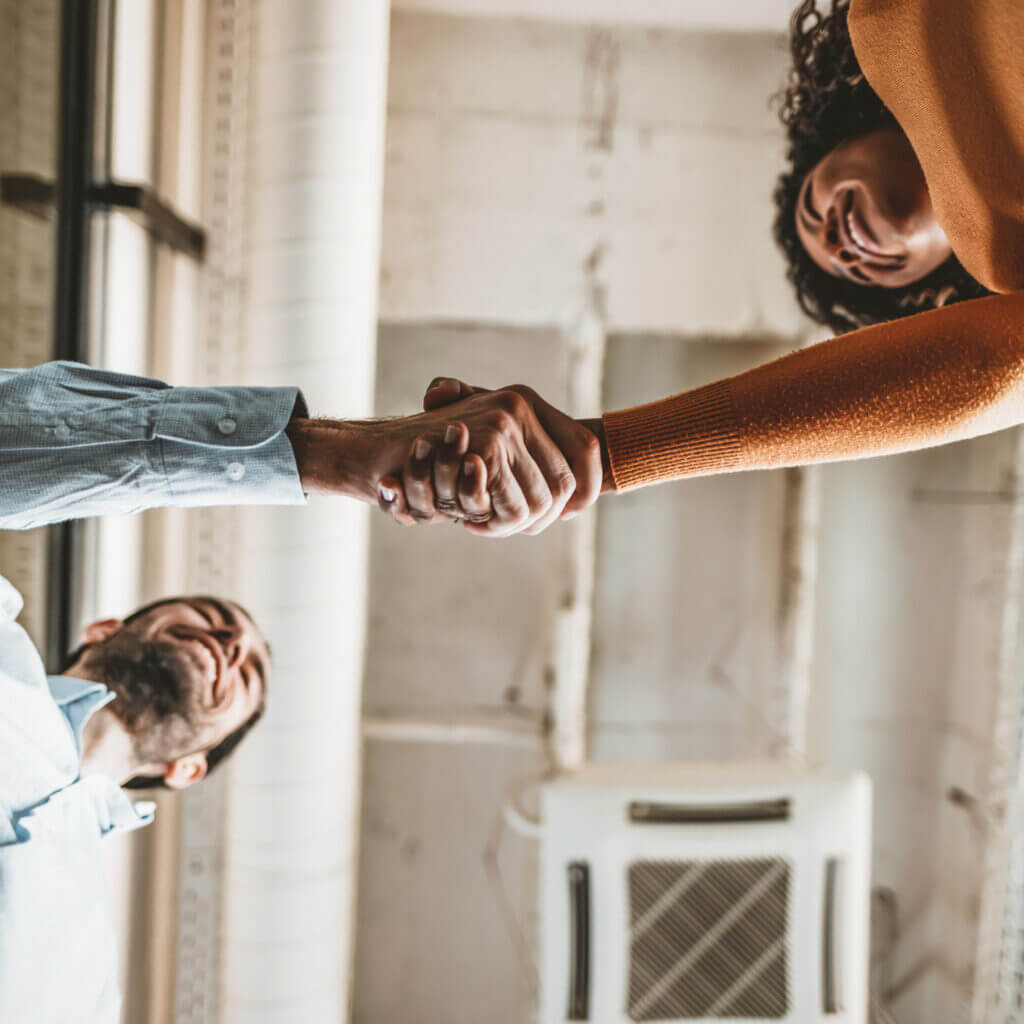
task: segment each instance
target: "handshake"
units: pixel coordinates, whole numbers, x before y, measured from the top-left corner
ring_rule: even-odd
[[[423,414],[381,421],[293,420],[288,428],[304,489],[309,493],[342,494],[375,503],[402,525],[458,521],[470,532],[491,537],[539,533],[555,521],[573,517],[594,503],[603,490],[611,490],[611,476],[603,450],[601,420],[576,421],[548,404],[528,387],[516,386],[489,391],[449,378],[436,378],[425,393]]]

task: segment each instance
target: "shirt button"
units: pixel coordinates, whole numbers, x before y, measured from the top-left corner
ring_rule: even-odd
[[[246,472],[245,467],[242,463],[236,462],[228,463],[226,470],[226,474],[229,480],[238,481],[244,477]]]
[[[72,435],[72,431],[67,423],[62,422],[57,424],[54,430],[55,437],[59,440],[68,440]]]
[[[225,435],[230,435],[234,433],[237,427],[236,420],[230,417],[224,417],[219,421],[217,425],[220,432]]]

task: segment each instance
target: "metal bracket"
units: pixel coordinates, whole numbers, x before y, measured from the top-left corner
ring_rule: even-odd
[[[150,233],[156,241],[201,263],[205,256],[206,235],[203,229],[182,217],[158,196],[152,188],[139,184],[109,181],[90,184],[86,190],[86,203],[92,210],[117,210],[123,212]],[[34,217],[49,219],[56,210],[56,187],[54,183],[34,175],[7,174],[0,176],[0,201]]]

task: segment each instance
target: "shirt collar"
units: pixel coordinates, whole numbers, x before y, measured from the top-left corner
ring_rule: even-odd
[[[156,805],[153,801],[131,801],[123,790],[110,777],[99,775],[90,775],[77,782],[93,799],[102,836],[115,832],[131,831],[149,825],[153,819]]]
[[[49,676],[47,680],[52,698],[66,719],[74,737],[79,757],[82,752],[82,736],[86,723],[95,712],[112,701],[115,697],[114,693],[101,683],[69,676]]]
[[[117,831],[129,831],[149,824],[154,817],[155,804],[151,801],[131,801],[119,785],[106,776],[94,775],[78,781],[95,801],[102,834]],[[115,694],[102,683],[69,676],[49,676],[47,680],[52,698],[64,716],[74,738],[79,758],[82,751],[82,736],[86,723],[94,713],[114,700]]]

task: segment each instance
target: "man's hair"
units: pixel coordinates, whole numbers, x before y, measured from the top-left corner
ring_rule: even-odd
[[[780,117],[787,130],[788,144],[786,158],[789,165],[778,180],[774,194],[776,209],[774,235],[788,263],[787,277],[796,289],[798,302],[809,318],[827,325],[837,334],[864,326],[900,318],[930,308],[991,294],[968,274],[954,254],[924,279],[898,289],[860,284],[831,275],[819,267],[807,253],[796,230],[796,212],[803,182],[815,165],[838,144],[883,128],[900,126],[867,81],[854,54],[847,23],[849,0],[833,0],[828,14],[815,10],[815,0],[803,0],[791,19],[790,42],[793,63],[787,87],[781,95]]]
[[[206,752],[207,776],[234,751],[244,738],[263,716],[266,702],[266,689],[264,685],[259,703],[250,716],[239,726]],[[168,788],[161,776],[136,776],[124,783],[123,788],[134,789]],[[156,600],[138,609],[122,621],[127,625],[154,609],[183,600],[180,596]],[[79,647],[69,655],[65,662],[65,669],[76,662],[84,649]],[[252,615],[236,602],[232,602],[249,619],[254,622]]]

